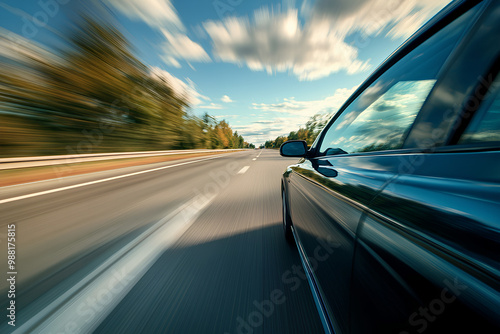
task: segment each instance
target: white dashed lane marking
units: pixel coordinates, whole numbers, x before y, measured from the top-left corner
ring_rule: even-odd
[[[237,174],[244,174],[250,167],[251,166],[246,166],[242,168]]]

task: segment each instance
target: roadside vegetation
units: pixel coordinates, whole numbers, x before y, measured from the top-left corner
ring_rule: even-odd
[[[130,44],[121,32],[113,25],[82,17],[79,23],[69,30],[60,32],[62,40],[58,49],[50,49],[6,30],[0,31],[0,157],[95,153],[108,152],[206,148],[211,149],[254,148],[224,120],[219,120],[207,114],[199,118],[190,112],[189,97],[174,91],[172,82],[156,73],[135,57]]]
[[[333,115],[331,114],[317,114],[309,119],[304,128],[300,128],[296,131],[292,131],[287,135],[279,136],[273,140],[269,140],[265,142],[264,147],[267,148],[279,148],[282,144],[288,140],[305,140],[308,145],[312,145],[321,130],[325,127],[329,120]]]

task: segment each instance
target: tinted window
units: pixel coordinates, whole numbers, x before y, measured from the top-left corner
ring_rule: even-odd
[[[489,92],[484,101],[458,142],[460,144],[470,144],[486,142],[500,142],[500,80],[498,76],[490,88]]]
[[[465,28],[466,15],[464,15],[434,35],[405,56],[382,75],[358,96],[329,127],[320,146],[320,154],[325,155],[344,153],[353,153],[395,149],[401,148],[406,134],[434,85],[439,71]]]

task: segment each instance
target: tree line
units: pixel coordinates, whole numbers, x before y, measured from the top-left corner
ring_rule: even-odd
[[[128,151],[207,148],[211,149],[252,148],[225,120],[219,121],[207,114],[197,117],[191,113],[188,98],[174,91],[170,82],[155,74],[133,54],[131,45],[120,31],[111,24],[100,22],[89,17],[82,17],[80,21],[63,36],[63,46],[56,50],[51,50],[8,31],[0,31],[0,120],[0,157]]]
[[[304,128],[300,128],[296,131],[292,131],[287,135],[279,136],[273,140],[269,140],[265,142],[264,147],[267,148],[279,148],[282,144],[288,140],[305,140],[308,145],[312,145],[316,138],[324,127],[325,127],[332,115],[328,114],[316,114],[309,119],[306,124]]]

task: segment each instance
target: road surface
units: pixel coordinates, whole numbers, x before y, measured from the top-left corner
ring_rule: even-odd
[[[2,316],[0,333],[253,333],[322,333],[322,327],[309,287],[301,269],[298,253],[283,240],[281,220],[280,176],[286,166],[296,160],[281,158],[276,150],[254,150],[216,156],[127,168],[9,187],[0,188],[0,240],[2,244],[2,268],[7,278],[14,276],[15,298],[8,297],[12,281],[3,280],[0,284]],[[15,226],[15,272],[7,268],[7,244],[8,226]],[[7,308],[15,300],[15,327],[10,326]]]

